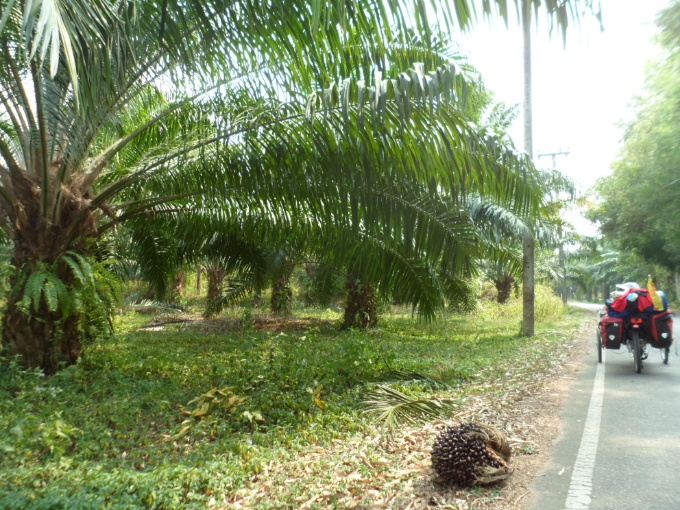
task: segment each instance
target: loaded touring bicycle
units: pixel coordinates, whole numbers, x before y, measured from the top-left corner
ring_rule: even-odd
[[[648,290],[636,287],[631,287],[615,300],[609,299],[605,302],[606,312],[602,311],[596,336],[598,355],[598,362],[602,363],[602,349],[620,349],[623,344],[633,355],[635,371],[639,374],[643,367],[643,360],[647,359],[650,348],[659,349],[663,363],[668,364],[670,350],[673,340],[673,328],[672,311],[668,309],[665,297],[661,292],[663,305],[662,309],[655,309]]]

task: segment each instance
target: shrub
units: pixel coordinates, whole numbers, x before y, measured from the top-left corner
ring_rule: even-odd
[[[565,309],[560,297],[556,295],[550,287],[540,285],[536,285],[535,290],[535,319],[537,323],[545,322],[549,320],[561,317]],[[505,321],[512,322],[521,321],[523,317],[523,303],[520,291],[520,296],[510,298],[506,304],[499,304],[496,302],[483,302],[483,313],[494,319],[501,319]]]

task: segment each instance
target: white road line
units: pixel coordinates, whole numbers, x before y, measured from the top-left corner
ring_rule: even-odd
[[[602,363],[597,364],[596,372],[584,430],[580,446],[573,469],[569,490],[565,505],[565,510],[589,509],[591,500],[592,484],[592,479],[597,451],[604,393],[605,355],[606,349],[603,349]]]

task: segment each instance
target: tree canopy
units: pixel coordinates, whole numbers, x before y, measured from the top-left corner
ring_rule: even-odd
[[[680,2],[675,0],[657,16],[658,34],[657,40],[661,50],[658,60],[652,64],[647,73],[645,91],[638,99],[636,117],[627,127],[622,151],[613,166],[613,174],[601,180],[595,188],[601,200],[591,214],[591,218],[600,222],[602,234],[617,244],[622,251],[636,254],[648,262],[657,264],[676,274],[680,269],[680,218],[677,213],[680,208],[680,99],[680,24]]]

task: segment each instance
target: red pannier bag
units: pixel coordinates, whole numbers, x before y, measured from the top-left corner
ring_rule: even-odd
[[[652,316],[650,322],[651,335],[654,348],[663,348],[670,347],[673,340],[672,335],[673,323],[670,310],[662,313]]]
[[[623,326],[623,318],[616,318],[606,315],[600,318],[599,325],[601,329],[602,345],[608,349],[619,349],[621,345],[621,341]]]

